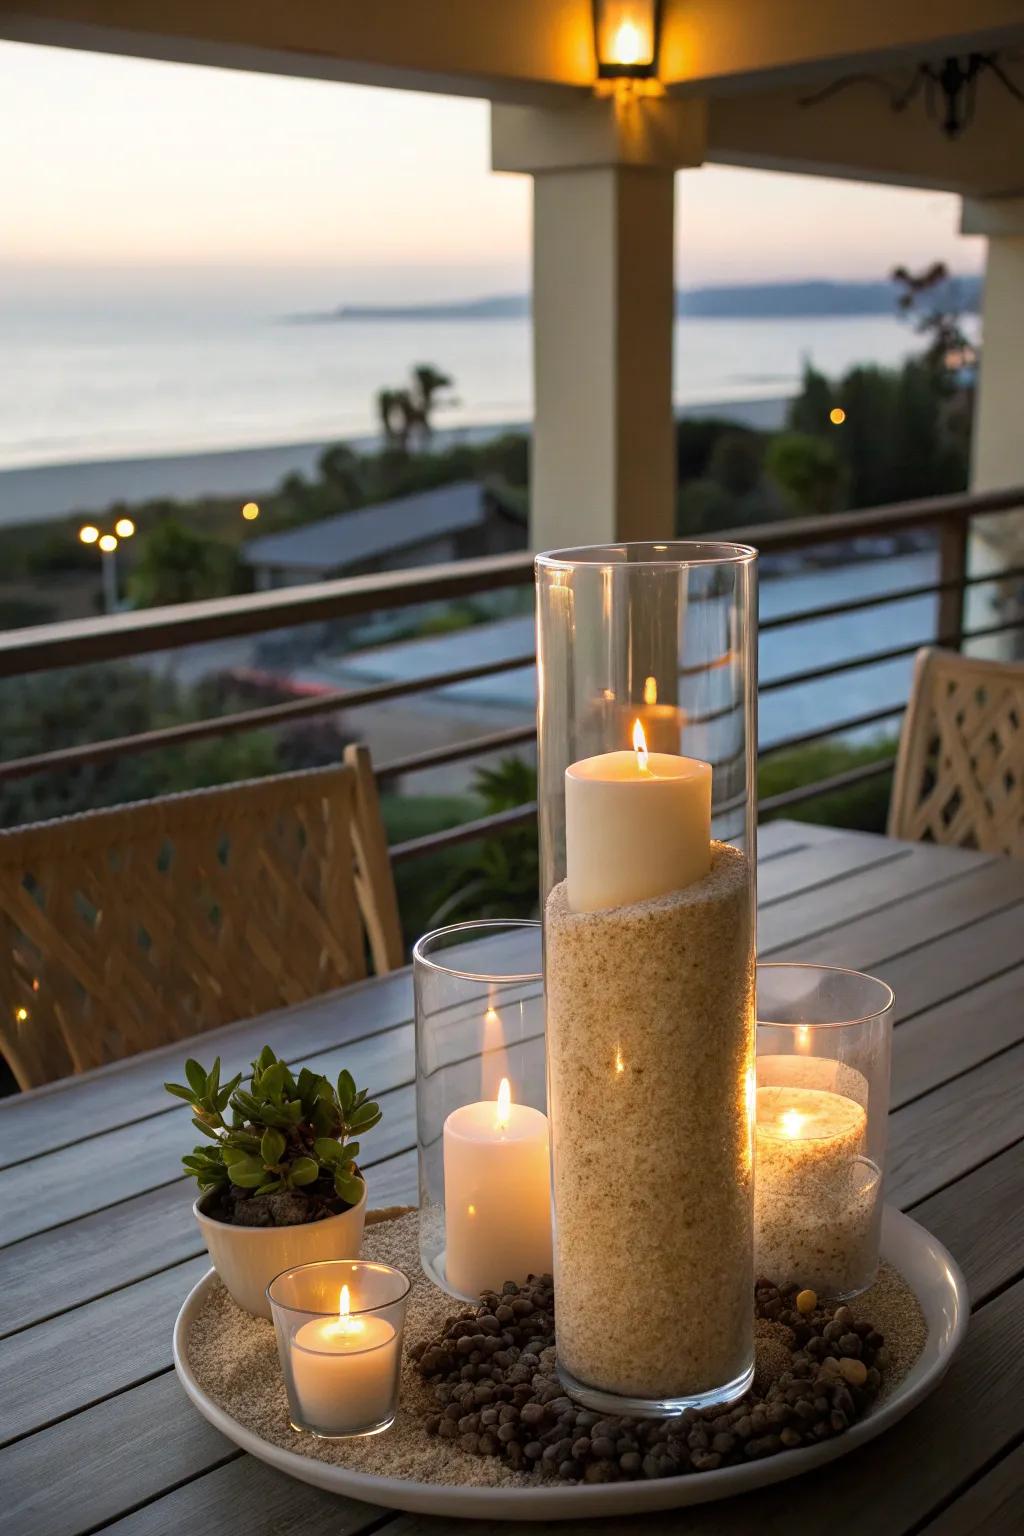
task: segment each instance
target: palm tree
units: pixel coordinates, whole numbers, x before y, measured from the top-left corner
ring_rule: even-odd
[[[452,387],[453,380],[432,365],[420,364],[411,369],[411,387],[398,389],[386,388],[379,391],[377,397],[377,410],[387,446],[406,453],[415,440],[422,449],[428,444],[433,430],[431,416],[438,403],[437,398],[439,391]]]

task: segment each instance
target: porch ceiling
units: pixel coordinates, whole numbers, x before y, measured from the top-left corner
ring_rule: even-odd
[[[709,105],[707,159],[727,163],[896,182],[982,195],[1024,191],[1024,109],[990,79],[980,86],[977,120],[960,142],[949,143],[916,103],[896,117],[876,87],[857,85],[813,109],[798,104],[809,89],[853,71],[892,69],[973,49],[1024,48],[1024,0],[897,0],[865,5],[843,0],[664,0],[660,72],[669,94],[702,97]],[[478,97],[501,103],[556,107],[585,99],[595,76],[590,0],[291,0],[80,0],[0,0],[0,38],[242,69]]]

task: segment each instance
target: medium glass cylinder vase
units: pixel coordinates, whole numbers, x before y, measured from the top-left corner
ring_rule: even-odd
[[[550,1154],[546,1102],[540,924],[526,921],[492,920],[457,924],[422,936],[413,950],[416,1046],[416,1094],[419,1167],[421,1264],[426,1274],[450,1294],[471,1302],[511,1281],[518,1284],[551,1268]]]
[[[796,1282],[830,1299],[849,1299],[873,1284],[878,1266],[889,1099],[893,993],[884,981],[852,970],[812,964],[768,963],[757,967],[757,1063],[755,1245],[757,1271],[778,1283]]]
[[[538,556],[539,798],[545,938],[546,1037],[554,1181],[557,1356],[562,1382],[576,1399],[603,1412],[662,1414],[732,1400],[748,1389],[753,1371],[753,1194],[756,679],[756,553],[745,546],[678,542],[564,550]]]

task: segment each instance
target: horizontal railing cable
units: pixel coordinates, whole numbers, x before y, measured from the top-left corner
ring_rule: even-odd
[[[866,764],[858,766],[826,778],[760,799],[758,805],[759,815],[780,811],[835,791],[847,789],[889,773],[894,769],[895,755]]]
[[[929,646],[957,646],[963,641],[986,637],[1024,627],[1024,617],[951,635],[925,638],[903,646],[877,652],[865,653],[820,667],[782,675],[759,683],[759,693],[776,691],[797,686],[861,668],[873,666],[908,657]]]
[[[1015,566],[997,572],[943,581],[939,580],[914,586],[890,590],[855,599],[760,619],[758,628],[760,633],[811,621],[821,621],[843,616],[847,614],[949,591],[963,590],[985,584],[1024,577],[1024,566]]]
[[[0,763],[0,782],[46,771],[76,767],[112,760],[121,756],[175,746],[241,731],[246,732],[284,726],[299,721],[442,689],[534,665],[535,656],[531,653],[433,675],[346,691],[328,692],[317,696],[158,729],[129,736],[75,746]]]
[[[521,806],[463,823],[437,833],[429,834],[392,845],[389,850],[391,861],[396,864],[428,854],[534,823],[537,817],[537,802],[530,802]]]

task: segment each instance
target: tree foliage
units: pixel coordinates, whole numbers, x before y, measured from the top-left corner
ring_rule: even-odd
[[[244,571],[235,548],[219,539],[168,517],[142,537],[128,586],[131,602],[140,607],[161,606],[226,595],[244,589]]]

